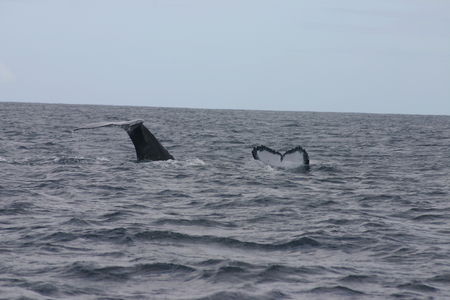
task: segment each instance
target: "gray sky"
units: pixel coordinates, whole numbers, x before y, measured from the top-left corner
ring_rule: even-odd
[[[40,0],[0,0],[0,101],[52,102],[67,103],[283,110],[439,114],[450,114],[450,0],[444,0],[210,0]]]

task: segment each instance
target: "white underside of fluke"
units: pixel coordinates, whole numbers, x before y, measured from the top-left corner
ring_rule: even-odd
[[[277,153],[274,153],[264,150],[257,151],[258,159],[262,162],[269,165],[274,167],[287,168],[298,168],[304,166],[303,154],[300,150],[295,152],[286,154],[283,156]]]

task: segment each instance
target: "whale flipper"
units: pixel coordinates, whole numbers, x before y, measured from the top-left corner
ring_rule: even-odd
[[[309,156],[305,149],[300,146],[294,148],[287,151],[283,154],[268,147],[263,145],[253,147],[252,154],[254,159],[259,160],[267,164],[278,167],[298,167],[302,166],[309,167]]]
[[[114,126],[123,128],[127,132],[133,143],[136,151],[137,159],[139,161],[149,160],[153,161],[162,160],[170,160],[174,158],[161,144],[156,138],[143,124],[143,120],[135,120],[131,121],[111,122],[94,123],[86,125],[82,127],[76,128],[75,130],[99,128],[100,127],[109,127]]]

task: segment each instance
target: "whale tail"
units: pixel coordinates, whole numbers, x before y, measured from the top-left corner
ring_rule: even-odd
[[[150,161],[165,160],[170,160],[174,158],[161,144],[156,138],[143,124],[143,120],[131,120],[133,121],[109,122],[95,123],[86,125],[75,129],[74,130],[90,129],[104,127],[121,127],[127,132],[133,143],[136,151],[137,159],[139,161],[152,160]]]
[[[267,164],[278,167],[298,167],[302,166],[309,167],[309,156],[306,150],[300,146],[294,148],[287,151],[283,154],[268,147],[263,145],[260,145],[253,148],[252,153],[254,159],[259,160]]]

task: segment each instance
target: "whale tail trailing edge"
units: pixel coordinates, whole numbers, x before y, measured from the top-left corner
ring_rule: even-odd
[[[263,162],[272,166],[279,167],[283,167],[294,168],[304,166],[309,168],[309,156],[306,150],[299,146],[296,147],[287,151],[283,154],[268,147],[263,145],[253,147],[252,154],[254,159],[259,160]]]
[[[143,120],[131,120],[133,121],[110,122],[94,123],[83,126],[75,129],[76,130],[100,128],[101,127],[120,127],[124,129],[128,134],[133,143],[135,148],[138,161],[153,160],[151,161],[164,160],[170,160],[174,158],[161,144],[156,138],[143,124]]]

